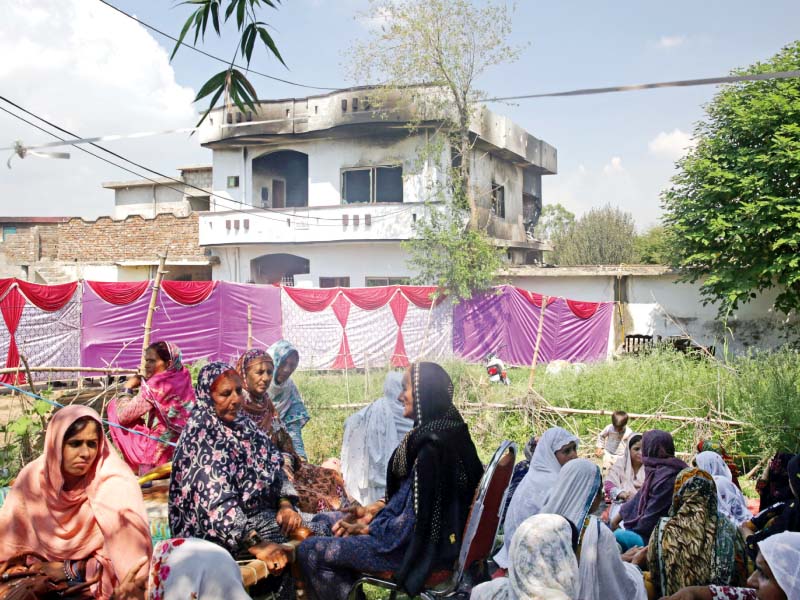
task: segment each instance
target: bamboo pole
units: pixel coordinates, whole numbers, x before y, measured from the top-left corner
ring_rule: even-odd
[[[528,388],[529,390],[533,389],[533,385],[540,347],[543,330],[545,312],[548,301],[548,295],[542,295],[542,303],[537,331],[537,335],[535,345],[529,378]]]
[[[147,315],[144,327],[144,333],[142,349],[142,355],[140,365],[140,372],[144,374],[145,366],[145,350],[150,344],[150,340],[152,325],[153,315],[156,308],[157,297],[163,275],[165,272],[165,267],[167,255],[166,251],[159,256],[159,264],[151,294]]]
[[[29,386],[31,391],[34,395],[38,395],[38,393],[34,383],[31,371],[26,357],[22,354],[20,354],[19,357],[25,369],[28,381]]]
[[[246,344],[247,350],[252,349],[252,308],[249,303],[247,306],[247,346]]]

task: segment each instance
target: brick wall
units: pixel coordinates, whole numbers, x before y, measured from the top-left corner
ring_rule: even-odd
[[[12,264],[26,264],[37,260],[36,242],[33,228],[18,228],[16,233],[7,235],[4,241],[0,242],[0,252],[5,256],[5,262]],[[48,227],[56,228],[58,226],[53,225]]]

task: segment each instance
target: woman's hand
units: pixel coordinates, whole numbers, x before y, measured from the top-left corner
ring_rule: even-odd
[[[142,380],[139,374],[131,376],[126,380],[123,386],[126,389],[131,390],[139,388],[141,385]]]
[[[49,580],[55,583],[66,581],[67,579],[64,569],[64,562],[58,561],[60,562],[44,562],[38,563],[37,567],[40,573],[47,576]]]
[[[130,599],[143,600],[145,595],[147,580],[149,573],[148,569],[141,569],[148,561],[147,555],[137,561],[122,581],[118,584],[113,593],[112,600],[126,600]]]
[[[623,520],[622,515],[618,513],[611,521],[609,525],[612,531],[614,531],[619,528],[620,524]]]
[[[267,542],[263,542],[249,548],[249,552],[257,559],[265,563],[268,569],[271,574],[280,574],[288,563],[288,558],[284,549],[278,544]]]
[[[637,566],[642,567],[646,566],[647,562],[647,547],[638,546],[634,546],[620,556],[624,562],[629,562]]]
[[[632,495],[630,491],[622,491],[617,494],[616,500],[617,499],[618,500],[627,501],[631,496]]]
[[[707,586],[694,586],[690,587],[684,588],[670,596],[665,596],[660,599],[662,600],[711,600],[712,596],[711,589]]]
[[[337,524],[339,528],[335,535],[342,537],[346,537],[360,535],[369,535],[369,525],[361,523],[351,523],[340,520]]]
[[[366,506],[356,506],[350,507],[342,511],[345,516],[333,525],[332,530],[335,536],[340,537],[345,537],[351,535],[360,535],[368,533],[368,525],[374,518],[385,506],[384,501],[378,501]],[[366,529],[361,528],[357,529],[352,526],[359,525],[366,527]]]
[[[281,532],[284,536],[288,536],[299,527],[302,525],[302,519],[299,513],[294,510],[294,508],[288,505],[284,505],[278,512],[276,516],[276,522],[281,528]]]

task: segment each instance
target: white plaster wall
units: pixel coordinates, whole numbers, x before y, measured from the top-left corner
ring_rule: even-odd
[[[558,296],[576,300],[597,302],[614,300],[614,283],[612,278],[607,276],[585,277],[562,277],[547,276],[543,277],[511,277],[509,283],[523,289],[551,296]]]
[[[212,188],[214,196],[210,197],[211,210],[230,210],[238,207],[244,196],[244,186],[246,182],[243,154],[242,149],[228,150],[215,149],[212,154]],[[238,188],[227,188],[227,176],[240,176],[240,183]]]
[[[521,168],[508,161],[483,151],[472,150],[472,162],[471,183],[476,191],[478,204],[486,208],[491,208],[491,196],[492,182],[504,186],[505,198],[505,222],[516,223],[522,212],[523,172]]]
[[[75,270],[80,272],[75,274],[81,278],[92,281],[104,281],[113,282],[120,281],[117,267],[113,265],[84,265]]]
[[[319,277],[333,277],[350,276],[350,287],[364,287],[366,277],[412,277],[413,273],[406,264],[408,256],[402,249],[399,243],[391,242],[378,242],[374,243],[350,243],[287,245],[258,245],[214,248],[213,253],[220,257],[220,264],[213,267],[213,279],[246,282],[251,278],[250,261],[265,254],[289,253],[309,260],[309,275],[296,276],[297,281],[310,281],[312,287],[319,287]]]
[[[112,215],[113,219],[123,219],[130,215],[141,215],[146,218],[153,218],[153,186],[137,186],[136,187],[124,188],[115,190],[115,203]],[[176,189],[156,185],[155,193],[156,209],[157,213],[171,212],[183,217],[188,213],[189,205],[185,200],[179,184],[175,184]]]

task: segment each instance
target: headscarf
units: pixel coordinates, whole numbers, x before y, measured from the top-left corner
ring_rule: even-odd
[[[635,565],[622,561],[619,552],[619,547],[612,531],[596,517],[592,516],[587,519],[583,531],[579,555],[579,571],[580,591],[577,597],[581,600],[607,600],[614,599],[637,600],[647,600],[647,593],[641,571]]]
[[[782,452],[778,452],[771,458],[768,468],[768,481],[759,480],[757,487],[760,495],[760,508],[763,510],[779,502],[791,501],[793,495],[789,487],[788,465],[794,455],[789,453]]]
[[[229,364],[214,362],[204,366],[198,375],[196,387],[197,405],[178,442],[172,469],[169,492],[169,510],[170,530],[176,537],[199,537],[215,542],[234,553],[244,533],[243,529],[246,516],[265,509],[274,509],[280,496],[283,483],[283,457],[267,435],[246,415],[240,414],[232,424],[225,423],[216,414],[211,392],[212,385],[220,376],[234,370]]]
[[[800,533],[794,532],[784,532],[772,536],[759,543],[759,549],[770,568],[776,581],[785,594],[788,600],[800,600]]]
[[[674,487],[675,491],[668,517],[661,519],[650,540],[648,554],[650,569],[662,595],[672,595],[683,587],[699,585],[739,585],[746,581],[748,571],[744,551],[744,542],[741,535],[731,522],[718,512],[715,485],[711,475],[699,469],[687,468],[678,473]]]
[[[271,420],[277,413],[274,404],[266,392],[260,396],[257,396],[254,391],[249,389],[247,381],[247,370],[251,365],[263,361],[273,365],[273,359],[266,351],[259,349],[250,349],[240,356],[236,364],[236,370],[242,379],[243,383],[243,388],[246,393],[244,399],[243,410],[253,418],[257,423],[261,423],[265,419]]]
[[[365,506],[385,496],[387,467],[391,456],[400,441],[413,426],[413,420],[403,417],[403,404],[398,400],[403,386],[403,373],[395,371],[387,373],[384,383],[383,396],[351,416],[345,422],[341,454],[342,458],[342,472],[348,492],[355,500]]]
[[[733,459],[726,451],[720,442],[709,439],[707,440],[700,440],[697,446],[698,452],[705,452],[707,451],[716,453],[722,457],[731,474],[731,480],[736,487],[740,489],[740,485],[738,479],[739,472]]]
[[[250,600],[250,596],[244,591],[240,569],[231,556],[222,548],[213,543],[198,538],[173,538],[158,543],[153,554],[148,585],[148,600]]]
[[[745,499],[741,491],[733,484],[730,470],[721,456],[715,452],[703,451],[696,455],[695,460],[697,467],[711,474],[715,481],[718,501],[718,510],[733,522],[737,527],[742,523],[752,518]]]
[[[676,458],[673,438],[668,432],[660,430],[650,430],[643,435],[642,446],[643,462],[645,470],[645,481],[635,496],[622,505],[620,512],[624,520],[625,529],[636,531],[644,540],[648,539],[659,518],[667,514],[672,501],[675,478],[679,472],[689,466],[681,460]]]
[[[786,531],[793,532],[800,532],[800,454],[793,456],[786,466],[787,487],[791,493],[790,500],[773,506],[762,512],[771,515],[765,527],[748,538],[747,545],[752,558],[757,554],[757,545],[770,536]]]
[[[142,382],[139,396],[151,406],[151,413],[143,422],[127,428],[145,435],[140,435],[114,426],[109,429],[112,440],[122,453],[128,464],[135,468],[141,465],[159,466],[172,458],[173,448],[169,443],[175,441],[185,425],[195,404],[195,396],[189,370],[183,366],[181,350],[175,343],[165,342],[170,356],[168,367],[163,371],[155,374]],[[110,422],[119,423],[117,415],[117,399],[108,405],[108,414]],[[159,438],[160,442],[151,438]]]
[[[641,440],[643,435],[637,434],[633,434],[626,445],[623,456],[618,459],[609,470],[606,476],[605,488],[610,500],[616,499],[610,495],[613,490],[616,495],[624,491],[630,493],[631,497],[641,488],[644,482],[646,469],[641,464],[638,471],[634,471],[631,459],[631,447]]]
[[[508,568],[508,553],[513,535],[519,525],[527,518],[540,512],[547,499],[550,492],[558,477],[561,467],[554,453],[571,442],[579,443],[578,437],[559,427],[554,427],[545,431],[540,438],[535,450],[527,473],[517,488],[509,505],[504,524],[504,545],[494,557],[495,562],[502,568]]]
[[[301,427],[307,423],[310,418],[298,389],[290,376],[281,384],[277,384],[277,372],[288,357],[293,353],[299,355],[297,350],[288,340],[280,340],[269,347],[267,351],[274,361],[275,373],[267,392],[277,409],[281,420],[286,424],[298,422]]]
[[[579,598],[578,565],[572,546],[572,528],[563,516],[552,514],[538,514],[523,521],[517,529],[510,544],[508,576],[475,586],[470,596],[471,600],[575,600]]]
[[[395,573],[395,580],[412,596],[417,595],[434,566],[454,564],[459,554],[464,529],[476,489],[483,474],[483,468],[465,422],[452,402],[453,384],[445,370],[436,363],[422,362],[411,365],[410,372],[414,405],[414,428],[407,433],[391,457],[387,472],[387,498],[391,498],[400,488],[405,479],[413,477],[415,523],[413,536],[400,566]]]
[[[536,448],[538,441],[536,436],[533,434],[523,448],[523,452],[525,457],[525,460],[530,461],[532,458]]]
[[[591,461],[586,459],[575,459],[566,463],[561,470],[555,485],[541,512],[548,514],[559,514],[574,524],[580,537],[589,511],[601,488],[602,479],[599,467]]]
[[[19,553],[38,553],[51,562],[94,557],[102,568],[102,576],[95,596],[101,599],[110,599],[116,584],[126,576],[131,568],[140,558],[151,554],[150,533],[142,495],[136,479],[127,466],[112,450],[102,432],[102,423],[97,412],[85,406],[71,405],[57,411],[48,425],[45,437],[44,453],[20,472],[0,512],[0,560],[6,560]],[[93,467],[74,490],[64,491],[64,477],[61,468],[65,433],[74,422],[87,416],[95,421],[99,435],[98,452]],[[92,577],[98,568],[89,561],[87,576]]]

